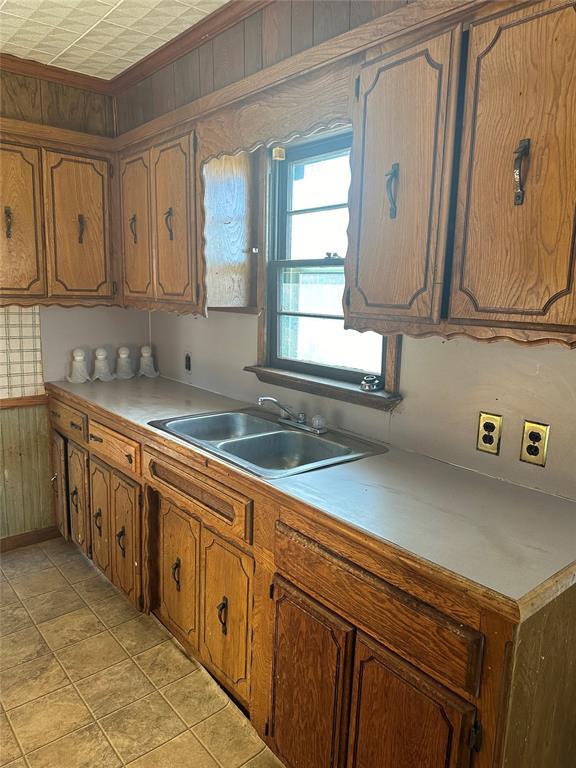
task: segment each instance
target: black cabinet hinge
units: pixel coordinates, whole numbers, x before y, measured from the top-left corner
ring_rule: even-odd
[[[196,152],[198,148],[198,142],[197,135],[194,131],[193,136],[192,142],[193,144],[193,148],[194,152]]]
[[[269,735],[269,722],[268,719],[265,723],[264,728],[264,735],[267,736]]]
[[[138,502],[140,510],[142,510],[144,505],[144,495],[142,489],[139,493]]]
[[[112,284],[112,295],[115,296],[117,295],[118,291],[118,286],[116,281],[113,281]]]
[[[354,88],[355,98],[359,100],[360,92],[360,76],[357,76],[355,80],[355,84]]]
[[[91,543],[88,548],[88,553],[87,553],[89,558],[92,558],[93,556],[93,549]]]
[[[350,287],[347,287],[345,293],[345,302],[346,306],[350,306]]]
[[[469,745],[470,749],[479,752],[481,748],[482,744],[482,727],[480,722],[476,720],[471,727],[470,731],[469,740]]]
[[[140,612],[141,611],[143,611],[144,607],[144,598],[142,594],[140,594],[138,600],[138,604]]]
[[[195,291],[195,303],[198,304],[200,300],[200,293],[201,291],[200,284],[196,284]]]
[[[269,589],[269,595],[270,599],[273,599],[274,597],[274,583],[271,583]]]
[[[109,166],[109,175],[110,177],[114,177],[114,172],[115,174],[114,167],[111,163]]]

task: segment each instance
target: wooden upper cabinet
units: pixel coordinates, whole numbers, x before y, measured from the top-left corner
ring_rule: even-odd
[[[337,768],[344,765],[349,697],[349,686],[354,633],[353,627],[277,576],[274,582],[275,625],[273,664],[272,710],[270,721],[270,733],[276,752],[289,768]],[[384,768],[384,763],[375,761],[370,768]]]
[[[201,655],[217,674],[221,674],[240,699],[246,702],[249,696],[250,640],[252,605],[252,587],[254,563],[251,557],[203,527],[201,544],[202,610],[200,649]]]
[[[456,90],[460,43],[460,29],[454,29],[414,47],[371,61],[364,66],[359,77],[359,94],[354,115],[353,174],[350,197],[349,246],[346,265],[347,287],[345,310],[347,327],[370,327],[382,331],[381,320],[408,319],[430,322],[439,320],[446,239],[449,193],[454,136]]]
[[[154,281],[151,238],[150,165],[150,152],[145,153],[123,159],[121,163],[120,175],[121,191],[121,220],[123,267],[123,288],[124,298],[129,302],[133,300],[148,300],[154,298]]]
[[[109,165],[107,160],[45,151],[44,157],[45,207],[49,281],[49,294],[54,297],[93,298],[111,298],[113,294],[109,240],[108,200],[109,196]]]
[[[153,147],[151,151],[152,179],[152,199],[153,221],[152,226],[156,275],[156,298],[158,302],[195,303],[197,292],[195,256],[195,175],[193,142],[191,136],[187,136]]]
[[[368,638],[360,634],[356,642],[348,762],[348,768],[465,768],[470,765],[471,745],[471,732],[475,719],[475,710],[472,705],[460,699]]]
[[[42,226],[40,166],[39,150],[33,148],[3,143],[0,149],[0,214],[1,218],[0,231],[0,297],[25,297],[44,296],[46,292],[46,281]]]
[[[198,625],[200,530],[200,523],[185,512],[162,497],[160,501],[160,611],[163,617],[176,632],[194,648],[198,648]]]
[[[573,333],[576,329],[576,88],[573,81],[576,70],[576,3],[570,2],[554,7],[541,4],[471,25],[463,131],[463,140],[450,311],[450,321],[538,328],[544,326],[561,326]]]

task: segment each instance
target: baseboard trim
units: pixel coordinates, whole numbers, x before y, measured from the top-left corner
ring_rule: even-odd
[[[57,527],[52,526],[5,537],[0,539],[0,552],[4,552],[18,548],[27,546],[58,537],[60,534]]]

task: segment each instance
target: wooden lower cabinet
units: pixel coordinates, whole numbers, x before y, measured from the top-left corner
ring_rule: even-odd
[[[68,479],[68,493],[70,516],[71,539],[88,555],[90,551],[90,530],[88,518],[89,500],[88,475],[88,451],[69,440],[67,447]]]
[[[223,678],[230,691],[243,701],[247,701],[249,696],[249,680],[254,560],[249,555],[204,527],[201,536],[201,616],[200,655],[215,673]]]
[[[359,634],[356,641],[348,761],[348,768],[450,768],[465,768],[470,765],[470,736],[475,717],[475,708],[449,691],[366,636]]]
[[[67,494],[66,451],[66,440],[57,432],[52,429],[50,433],[51,467],[52,473],[51,478],[56,525],[61,535],[64,539],[68,540],[69,536],[69,528]]]
[[[111,470],[103,463],[91,457],[90,464],[90,490],[91,502],[90,509],[91,513],[92,557],[94,562],[109,579],[111,575],[110,529],[111,521]]]
[[[269,727],[274,749],[288,768],[335,768],[344,764],[345,756],[351,658],[355,631],[353,627],[277,576],[274,582],[274,602],[275,606],[272,710]],[[372,765],[384,768],[382,763],[376,762]]]
[[[140,509],[141,490],[139,485],[113,470],[111,485],[111,513],[112,525],[111,564],[112,581],[136,605],[139,597],[138,581],[139,565],[138,524]]]

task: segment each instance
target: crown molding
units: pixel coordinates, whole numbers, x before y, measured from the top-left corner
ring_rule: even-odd
[[[99,93],[110,95],[112,92],[111,81],[44,64],[28,59],[19,58],[10,54],[0,53],[0,70],[20,76],[28,76]]]

